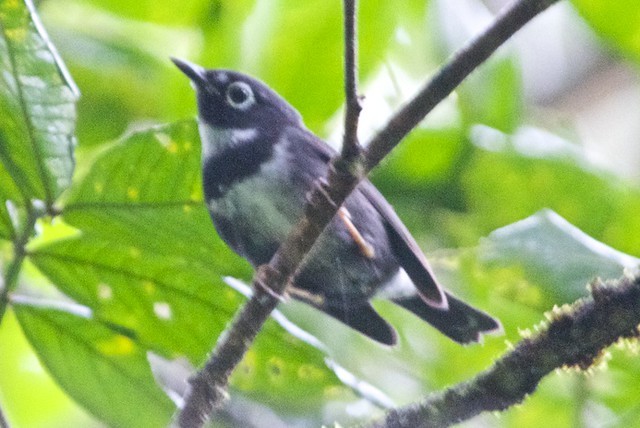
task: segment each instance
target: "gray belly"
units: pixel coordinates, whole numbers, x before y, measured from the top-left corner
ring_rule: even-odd
[[[367,241],[374,247],[375,254],[372,258],[365,257],[340,219],[335,217],[320,238],[303,263],[294,280],[294,286],[325,297],[327,304],[332,306],[348,304],[368,299],[398,271],[398,263],[391,251],[383,221],[375,209],[356,191],[347,201],[345,205],[351,214],[355,225]],[[209,209],[216,228],[225,242],[239,254],[251,262],[254,267],[267,263],[302,214],[305,192],[282,177],[282,172],[275,167],[272,174],[267,174],[271,171],[268,167],[259,177],[252,177],[234,185],[225,194],[224,198],[208,201]]]
[[[209,201],[208,205],[211,216],[218,232],[225,242],[240,255],[250,261],[254,267],[268,262],[279,245],[287,235],[296,220],[302,212],[302,201],[295,203],[290,202],[296,197],[289,185],[273,180],[252,177],[234,185],[228,190],[223,198]]]

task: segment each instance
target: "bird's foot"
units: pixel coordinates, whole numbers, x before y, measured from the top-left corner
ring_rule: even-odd
[[[257,278],[254,282],[259,289],[265,292],[282,303],[286,301],[286,295],[276,291],[271,286],[272,281],[276,279],[280,274],[267,264],[259,266],[257,270]]]
[[[325,298],[321,295],[313,293],[304,289],[293,286],[289,286],[287,289],[287,294],[292,297],[317,307],[322,307],[325,302]]]

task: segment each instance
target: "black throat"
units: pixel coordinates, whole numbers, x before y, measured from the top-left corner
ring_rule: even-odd
[[[206,200],[222,198],[233,184],[240,182],[256,174],[264,163],[268,162],[272,158],[277,138],[273,135],[261,135],[258,129],[258,134],[253,138],[230,144],[205,160],[203,166],[203,184]]]

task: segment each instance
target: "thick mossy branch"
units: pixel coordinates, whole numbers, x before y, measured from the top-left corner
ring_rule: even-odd
[[[553,309],[537,333],[521,341],[516,347],[501,358],[490,368],[470,380],[428,397],[424,401],[390,411],[385,418],[370,425],[372,427],[446,427],[487,411],[501,411],[520,402],[535,390],[541,379],[556,368],[573,367],[585,370],[591,367],[604,350],[621,339],[638,337],[638,326],[640,322],[640,276],[603,283],[597,280],[591,285],[591,295],[572,304]]]

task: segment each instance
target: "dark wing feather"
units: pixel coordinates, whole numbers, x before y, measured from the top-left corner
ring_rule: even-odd
[[[393,299],[395,303],[405,308],[429,323],[450,338],[461,344],[465,344],[473,342],[480,342],[484,334],[496,334],[502,332],[502,327],[500,322],[484,312],[472,307],[448,293],[447,298],[449,309],[444,311],[427,305],[422,299],[417,296]]]
[[[373,307],[367,302],[361,305],[349,307],[348,311],[339,308],[331,307],[316,307],[354,329],[374,340],[382,344],[391,346],[397,344],[397,337],[395,329],[377,313]]]
[[[385,220],[387,231],[394,253],[398,259],[400,264],[415,285],[421,298],[431,307],[443,309],[447,309],[447,298],[442,288],[436,279],[424,255],[416,242],[390,205],[373,185],[367,179],[357,187],[367,199],[376,209]]]
[[[359,184],[358,189],[378,212],[384,220],[389,238],[395,254],[403,268],[407,273],[416,287],[421,298],[429,305],[435,308],[447,309],[447,298],[442,288],[437,281],[422,251],[391,206],[375,187],[366,179]],[[299,132],[309,133],[307,137],[299,139],[310,143],[308,147],[310,151],[306,154],[313,154],[316,160],[326,163],[337,153],[333,149],[313,134],[305,130],[291,129],[292,134]]]
[[[437,281],[423,253],[409,232],[391,206],[369,180],[363,180],[358,189],[384,219],[387,231],[394,253],[418,290],[418,296],[393,299],[395,303],[409,310],[433,325],[446,335],[460,343],[479,341],[483,334],[502,331],[500,323],[489,315],[470,306],[443,290]],[[388,345],[394,345],[397,340],[395,331],[375,310],[369,303],[350,308],[348,312],[334,307],[328,307],[311,303],[312,305],[375,340]],[[306,155],[312,154],[316,162],[327,164],[336,152],[319,138],[305,130],[294,129],[291,133],[308,133],[305,139],[300,137],[300,141],[310,142]]]

